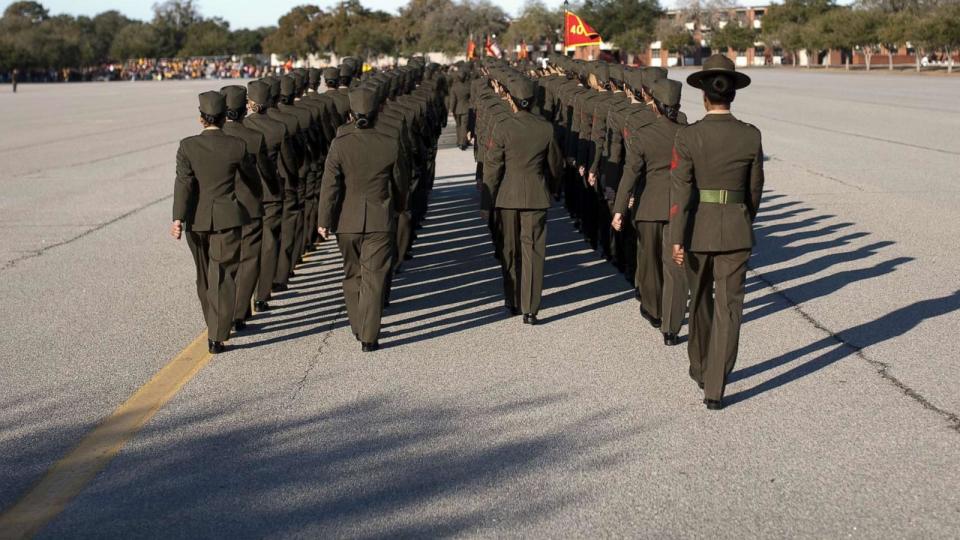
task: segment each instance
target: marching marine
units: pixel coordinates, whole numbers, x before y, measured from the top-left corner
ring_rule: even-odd
[[[208,328],[208,350],[215,354],[225,351],[224,343],[229,338],[236,305],[236,287],[235,283],[241,248],[241,230],[250,220],[237,195],[242,190],[259,183],[254,164],[247,152],[244,141],[225,134],[222,129],[227,111],[226,102],[220,93],[211,91],[199,95],[200,124],[204,127],[200,134],[182,140],[177,153],[171,236],[179,240],[184,233],[196,266],[198,295]]]
[[[690,375],[704,390],[704,402],[709,410],[722,409],[727,374],[732,371],[737,357],[748,261],[754,244],[753,225],[761,201],[764,179],[761,135],[758,129],[735,118],[730,109],[738,90],[747,87],[751,82],[749,77],[735,70],[734,63],[725,56],[717,54],[706,60],[702,70],[689,76],[687,83],[703,91],[703,101],[706,112],[704,119],[678,131],[675,143],[672,176],[669,234],[675,263],[685,265],[691,292],[688,353],[690,361]]]

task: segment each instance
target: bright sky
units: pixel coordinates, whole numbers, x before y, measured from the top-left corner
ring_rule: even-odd
[[[252,28],[276,24],[279,18],[295,6],[305,4],[314,4],[324,8],[335,4],[337,0],[271,0],[263,1],[241,0],[199,0],[200,11],[206,16],[220,16],[230,22],[231,28]],[[53,14],[66,13],[77,15],[92,15],[115,8],[129,17],[142,20],[149,20],[152,16],[152,6],[155,0],[38,0]],[[393,13],[400,6],[405,4],[407,0],[361,0],[362,4],[372,9],[378,9]],[[516,14],[524,4],[524,0],[492,0],[511,14]],[[562,5],[562,0],[545,0],[546,5],[557,6]],[[0,5],[9,5],[10,1],[0,0]]]

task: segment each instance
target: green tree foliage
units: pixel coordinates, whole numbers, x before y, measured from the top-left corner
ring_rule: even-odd
[[[275,32],[274,27],[231,32],[226,22],[216,18],[207,19],[201,15],[194,0],[169,0],[154,6],[154,18],[148,23],[129,19],[116,10],[106,11],[93,17],[62,15],[52,15],[40,2],[20,1],[9,4],[0,18],[0,72],[16,67],[22,69],[79,68],[111,61],[123,61],[128,59],[199,55],[257,54],[262,51],[261,44],[267,36]]]
[[[296,6],[280,18],[277,30],[263,40],[263,49],[275,53],[285,55],[304,55],[321,49],[318,37],[319,20],[324,16],[324,12],[317,6],[308,5]]]
[[[225,55],[229,54],[231,43],[229,25],[224,21],[217,19],[200,20],[192,24],[186,29],[183,45],[178,54],[180,57]]]
[[[878,51],[881,43],[880,36],[880,30],[888,16],[879,11],[857,9],[853,10],[841,10],[844,14],[842,22],[843,26],[841,30],[844,36],[844,40],[850,48],[858,49],[864,54],[867,70],[871,70],[872,58]]]
[[[240,54],[263,54],[262,43],[266,37],[276,32],[278,27],[262,27],[255,29],[239,29],[231,32],[230,37],[230,51]]]
[[[78,68],[110,61],[177,56],[242,55],[269,53],[302,56],[312,53],[374,57],[386,54],[408,54],[435,51],[463,53],[470,34],[480,43],[484,35],[495,35],[505,48],[524,40],[531,44],[555,41],[562,26],[562,10],[550,8],[545,0],[528,0],[514,21],[490,0],[408,0],[395,15],[365,8],[359,0],[340,0],[327,9],[308,4],[297,6],[281,17],[276,27],[232,31],[223,19],[203,17],[195,0],[166,0],[155,5],[151,22],[133,21],[114,9],[92,17],[51,14],[39,1],[16,1],[9,4],[0,18],[0,72],[16,67],[25,69]],[[838,7],[833,0],[787,0],[769,7],[763,19],[762,37],[729,14],[736,0],[678,0],[679,17],[665,19],[658,0],[581,0],[570,6],[606,38],[628,54],[642,52],[651,41],[660,40],[663,47],[684,57],[700,54],[690,28],[703,28],[714,49],[747,49],[758,39],[793,52],[794,59],[805,49],[814,60],[827,50],[861,51],[870,65],[873,54],[887,50],[891,70],[895,50],[908,44],[918,51],[950,59],[960,47],[960,4],[955,0],[857,0],[853,7]]]
[[[691,32],[681,23],[676,21],[663,19],[658,25],[656,32],[657,39],[661,42],[661,47],[667,50],[671,53],[678,53],[681,58],[685,58],[695,44]]]
[[[585,0],[578,13],[596,29],[606,41],[612,42],[627,52],[640,52],[657,37],[657,26],[664,12],[658,0]]]
[[[159,34],[154,26],[140,22],[136,22],[124,27],[116,33],[111,45],[110,56],[115,59],[152,58],[158,56]]]
[[[894,70],[894,56],[899,48],[908,44],[910,38],[911,30],[916,25],[915,16],[909,12],[903,11],[886,15],[877,31],[877,38],[879,43],[887,50],[888,60],[888,70]]]
[[[738,51],[742,51],[754,46],[757,38],[757,32],[752,28],[739,24],[739,22],[734,20],[727,23],[721,29],[714,32],[711,39],[711,45],[715,50],[723,51],[728,48]]]
[[[794,65],[801,49],[806,49],[815,57],[823,46],[823,37],[815,27],[814,20],[837,7],[833,0],[786,0],[781,4],[772,4],[768,9],[763,19],[763,37],[772,44],[779,44],[783,49],[793,51]]]
[[[516,19],[513,19],[504,35],[505,42],[514,43],[519,43],[521,39],[531,43],[548,40],[556,44],[563,38],[559,34],[562,30],[564,14],[562,8],[552,9],[548,7],[540,0],[527,1]]]

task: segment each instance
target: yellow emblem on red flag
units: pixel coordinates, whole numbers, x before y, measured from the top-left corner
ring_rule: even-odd
[[[588,45],[599,45],[602,41],[600,34],[573,12],[567,11],[565,14],[565,47],[574,47]]]

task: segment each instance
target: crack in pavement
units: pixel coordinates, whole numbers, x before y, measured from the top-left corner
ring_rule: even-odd
[[[934,147],[927,146],[874,136],[853,132],[822,127],[816,125],[787,120],[759,113],[751,112],[750,115],[764,118],[770,120],[826,132],[860,138],[873,141],[903,146],[910,148],[950,155],[960,155],[960,152]]]
[[[850,183],[835,177],[803,166],[775,156],[767,156],[769,161],[783,163],[794,168],[815,176],[832,181],[857,190],[863,192],[864,188],[858,185]]]
[[[768,279],[761,272],[749,268],[748,273],[762,282],[773,292],[790,304],[793,310],[814,327],[823,332],[839,346],[850,349],[854,355],[867,363],[874,368],[881,378],[894,386],[904,394],[918,403],[924,408],[937,414],[947,421],[948,428],[960,434],[960,415],[941,408],[935,405],[931,401],[890,372],[892,367],[889,363],[873,359],[867,356],[861,347],[849,342],[805,311],[776,284]]]
[[[143,126],[138,124],[128,127],[112,127],[105,130],[79,134],[53,139],[48,139],[41,141],[37,141],[19,146],[0,148],[0,153],[6,153],[31,148],[29,149],[63,142],[94,137],[108,133],[120,133],[120,132],[141,130]],[[193,118],[193,117],[187,118],[178,118],[151,122],[152,128],[158,125],[187,122]],[[110,111],[115,114],[118,111]]]
[[[322,356],[335,329],[337,323],[340,319],[345,309],[345,304],[342,304],[329,324],[322,338],[315,354],[309,363],[288,402],[286,409],[289,410],[302,393],[311,374],[319,364]]]
[[[180,142],[180,139],[177,139],[134,149],[82,162],[67,164],[46,169],[40,168],[17,173],[17,177],[21,178],[30,176],[45,172],[71,168],[94,164],[154,149]]]
[[[7,262],[0,268],[0,272],[8,270],[14,267],[18,264],[23,261],[41,256],[50,250],[59,247],[72,243],[122,220],[139,212],[173,197],[173,193],[145,204],[89,229],[69,239],[51,244],[37,250],[31,250],[26,252],[27,254]]]

